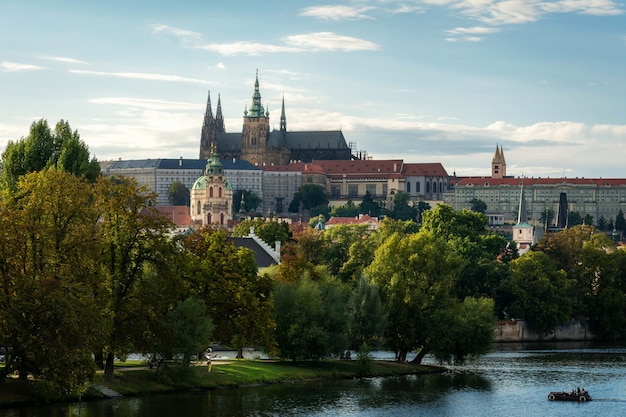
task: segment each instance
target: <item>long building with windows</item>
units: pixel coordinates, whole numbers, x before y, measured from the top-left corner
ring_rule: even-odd
[[[620,210],[626,213],[626,179],[582,178],[548,178],[516,177],[501,175],[506,169],[503,151],[497,147],[492,164],[492,177],[458,177],[453,179],[451,192],[443,199],[457,210],[471,208],[474,199],[481,200],[487,204],[487,214],[492,225],[500,220],[506,224],[513,224],[518,220],[521,195],[525,201],[526,219],[532,224],[540,224],[548,211],[557,214],[562,193],[567,196],[567,213],[577,212],[582,218],[590,214],[595,225],[601,217],[608,221],[615,219]],[[497,168],[498,172],[493,171]]]

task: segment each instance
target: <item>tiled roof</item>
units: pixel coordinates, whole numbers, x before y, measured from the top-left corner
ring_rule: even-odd
[[[403,165],[402,174],[406,176],[434,176],[447,177],[448,175],[446,171],[441,163],[404,163]]]
[[[184,226],[189,226],[194,225],[190,215],[189,207],[185,206],[155,206],[154,208],[160,215],[168,217],[175,225],[179,227]]]
[[[519,187],[522,183],[526,186],[553,186],[562,184],[596,186],[626,186],[626,179],[580,178],[521,178],[507,177],[503,178],[481,177],[458,177],[454,183],[457,186],[512,186]]]

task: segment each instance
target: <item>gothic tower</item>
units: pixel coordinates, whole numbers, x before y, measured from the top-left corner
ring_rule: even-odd
[[[241,158],[255,165],[282,165],[288,163],[289,155],[289,149],[280,143],[270,143],[270,126],[269,111],[264,108],[261,101],[261,95],[259,90],[258,71],[257,71],[255,83],[255,88],[252,99],[252,104],[249,109],[244,109],[241,149]],[[284,108],[281,118],[281,129],[284,121],[286,130],[286,119],[284,119]]]
[[[218,94],[218,101],[215,118],[213,117],[211,105],[210,90],[208,94],[207,107],[205,113],[201,134],[200,155],[199,154],[200,159],[208,159],[211,155],[211,149],[212,145],[217,143],[216,140],[217,133],[225,133],[223,116],[222,115],[220,96]]]
[[[502,147],[497,146],[492,160],[492,171],[491,178],[502,178],[506,177],[506,163]]]

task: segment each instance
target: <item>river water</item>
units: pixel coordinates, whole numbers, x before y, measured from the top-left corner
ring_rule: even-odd
[[[496,346],[493,352],[468,365],[453,367],[445,374],[386,378],[376,378],[333,381],[319,381],[206,391],[196,391],[174,394],[93,401],[86,403],[0,409],[0,417],[57,417],[64,416],[109,417],[299,416],[450,416],[477,417],[500,416],[550,416],[554,417],[599,416],[626,416],[626,347],[574,347],[566,345],[553,345],[549,348],[516,345]],[[546,399],[550,391],[570,390],[577,387],[585,387],[594,399],[586,403],[551,402]]]

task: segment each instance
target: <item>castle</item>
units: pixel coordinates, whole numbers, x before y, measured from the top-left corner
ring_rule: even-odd
[[[269,112],[262,104],[257,71],[254,92],[252,98],[252,105],[244,110],[243,121],[243,128],[241,133],[227,133],[225,129],[220,96],[218,102],[215,116],[213,116],[209,91],[208,99],[201,134],[199,159],[208,159],[211,154],[211,148],[214,144],[221,158],[243,159],[257,166],[272,165],[285,165],[293,161],[310,162],[314,160],[346,160],[355,159],[341,131],[302,131],[296,132],[287,130],[284,99],[283,97],[279,130],[270,130],[270,121]]]

